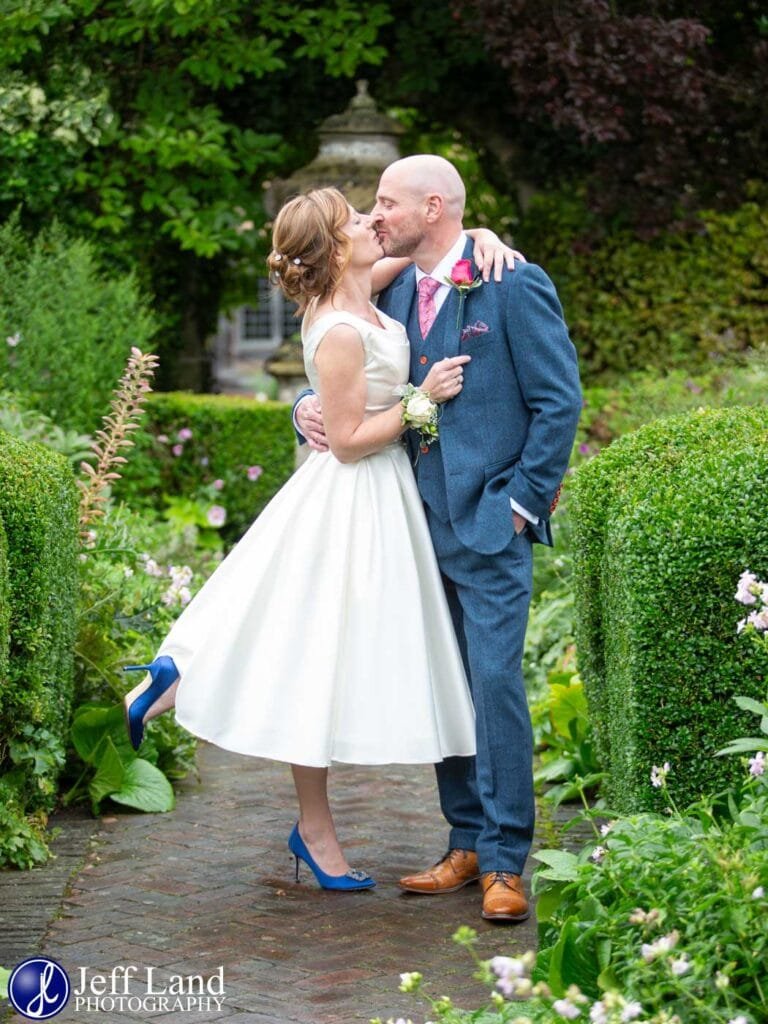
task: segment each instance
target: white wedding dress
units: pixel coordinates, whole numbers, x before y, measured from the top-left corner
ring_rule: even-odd
[[[191,732],[228,750],[309,766],[326,766],[335,761],[360,764],[437,762],[448,756],[475,752],[474,712],[419,495],[405,448],[399,442],[354,463],[342,464],[330,453],[312,452],[178,618],[159,653],[173,656],[181,675],[176,698],[176,717]],[[409,348],[404,326],[378,312],[380,327],[343,311],[319,317],[303,337],[305,368],[314,390],[319,389],[313,355],[326,332],[337,323],[351,324],[359,331],[364,345],[367,386],[367,418],[398,402],[394,389],[408,380]]]

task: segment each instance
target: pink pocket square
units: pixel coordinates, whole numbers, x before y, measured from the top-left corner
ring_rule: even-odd
[[[481,321],[478,321],[473,324],[468,325],[463,328],[460,335],[460,341],[463,342],[473,337],[476,337],[489,332],[490,328],[487,324]]]

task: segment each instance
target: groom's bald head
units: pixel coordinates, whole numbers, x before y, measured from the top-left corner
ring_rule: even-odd
[[[466,197],[466,191],[461,177],[456,169],[447,159],[434,155],[420,154],[403,158],[389,165],[382,175],[380,186],[384,187],[386,183],[393,182],[410,192],[416,200],[422,200],[432,195],[439,195],[445,204],[447,214],[453,218],[462,219]]]
[[[386,255],[410,256],[450,246],[456,239],[461,229],[466,196],[464,184],[456,168],[447,160],[438,156],[422,154],[403,158],[389,165],[381,175],[373,216]]]

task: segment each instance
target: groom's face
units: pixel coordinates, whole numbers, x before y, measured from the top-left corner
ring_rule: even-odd
[[[394,171],[384,171],[380,181],[375,203],[371,217],[386,256],[411,256],[416,250],[423,240],[426,226],[425,216],[425,200],[410,190],[395,169]]]

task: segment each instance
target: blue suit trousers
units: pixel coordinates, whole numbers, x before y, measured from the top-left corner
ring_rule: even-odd
[[[532,772],[532,730],[522,671],[522,656],[532,588],[532,543],[527,529],[512,538],[506,549],[495,555],[484,555],[465,547],[448,524],[426,507],[428,520],[476,710],[477,756],[449,758],[436,765],[441,808],[451,827],[449,847],[477,851],[481,872],[498,870],[522,874],[533,836],[535,813]]]

